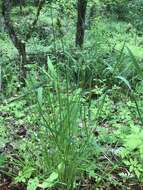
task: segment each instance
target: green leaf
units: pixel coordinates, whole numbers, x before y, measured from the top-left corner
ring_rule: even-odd
[[[128,135],[125,141],[125,146],[131,150],[135,150],[133,149],[140,147],[138,146],[142,145],[143,141],[142,143],[142,139],[140,139],[138,134],[130,134],[132,135]]]
[[[141,172],[140,174],[140,170],[139,172],[136,168],[134,171],[137,177],[140,178]]]
[[[36,190],[39,184],[39,181],[37,177],[33,178],[35,179],[30,179],[28,182],[27,190]]]
[[[59,175],[63,175],[63,174],[65,170],[65,165],[62,161],[58,166],[58,173]]]
[[[2,155],[0,155],[0,166],[3,166],[6,160],[6,157]]]
[[[49,176],[49,178],[45,180],[42,184],[41,186],[40,184],[40,187],[45,188],[51,188],[55,183],[58,178],[58,173],[54,172]]]
[[[121,76],[117,76],[116,78],[121,80],[130,90],[132,90],[130,85],[126,78],[125,78]]]
[[[143,80],[143,74],[142,69],[138,63],[135,56],[134,55],[131,50],[127,47],[129,53],[132,59],[132,63],[133,63],[135,67],[138,72],[138,73]]]
[[[25,166],[19,173],[17,177],[15,178],[16,182],[24,182],[25,184],[26,180],[30,178],[32,174],[35,169],[33,167],[29,166]]]
[[[39,87],[37,90],[37,96],[39,104],[42,105],[43,99],[43,87]]]
[[[89,176],[95,178],[97,176],[94,170],[90,170],[89,172]]]
[[[53,65],[49,57],[48,58],[48,71],[49,71],[51,76],[53,77],[51,78],[56,78],[57,75]]]

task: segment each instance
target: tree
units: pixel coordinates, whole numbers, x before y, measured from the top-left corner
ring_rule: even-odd
[[[2,14],[4,18],[4,23],[7,31],[11,40],[18,51],[20,59],[20,66],[19,64],[20,72],[20,81],[24,84],[25,84],[26,72],[26,67],[25,67],[27,63],[26,43],[31,37],[38,20],[40,13],[45,2],[45,0],[39,0],[36,16],[32,23],[29,27],[29,29],[26,34],[24,39],[20,38],[17,34],[14,27],[11,19],[12,1],[10,0],[2,0]]]
[[[85,25],[86,12],[87,4],[87,0],[78,0],[77,7],[77,22],[76,37],[76,46],[82,47],[84,42]]]

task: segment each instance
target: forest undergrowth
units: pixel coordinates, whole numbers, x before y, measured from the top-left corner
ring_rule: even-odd
[[[75,2],[54,2],[52,5],[47,2],[43,7],[36,12],[36,6],[31,3],[20,8],[15,3],[11,13],[11,19],[18,38],[20,43],[25,44],[27,63],[24,67],[25,73],[21,70],[22,59],[18,56],[22,53],[17,51],[17,43],[15,46],[4,27],[0,28],[0,115],[0,190],[97,190],[134,190],[143,188],[143,109],[143,42],[142,31],[140,28],[141,22],[137,13],[139,1],[135,3],[132,11],[127,15],[120,11],[127,0],[119,1],[118,5],[110,1],[102,0],[101,2],[108,7],[109,11],[101,10],[106,6],[101,6],[101,3],[92,1],[87,5],[87,13],[85,25],[84,45],[78,46],[74,45],[76,27],[75,23],[76,13],[74,12]],[[23,83],[23,73],[26,75]],[[128,4],[128,8],[134,4]],[[30,36],[27,41],[25,37]],[[96,14],[94,13],[95,9],[96,4]],[[28,27],[32,22],[31,28]],[[132,17],[132,23],[129,21]]]

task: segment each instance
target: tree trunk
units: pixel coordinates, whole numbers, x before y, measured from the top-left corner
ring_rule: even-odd
[[[78,0],[78,4],[77,9],[78,13],[77,24],[76,39],[76,46],[78,46],[82,48],[84,41],[85,25],[86,10],[87,4],[87,0]]]
[[[26,36],[25,34],[25,39],[20,39],[15,31],[13,24],[11,20],[11,14],[12,4],[12,0],[2,0],[2,14],[4,18],[4,23],[10,38],[17,50],[19,54],[20,58],[20,62],[19,66],[20,70],[20,82],[21,80],[22,84],[25,84],[26,74],[26,67],[25,67],[27,63],[26,43],[31,37],[36,25],[38,21],[38,19],[40,15],[40,13],[46,1],[47,0],[38,0],[38,4],[36,16],[32,23],[29,27],[29,31],[28,29]],[[22,0],[18,0],[18,2],[20,3],[20,7],[26,1]]]
[[[21,46],[19,50],[17,51],[19,51],[20,61],[20,68],[19,66],[20,73],[20,77],[19,78],[23,85],[24,83],[25,85],[26,74],[27,76],[26,67],[25,67],[27,63],[27,57],[26,48],[26,44],[25,43],[21,43]]]
[[[21,15],[22,13],[22,2],[23,1],[19,0],[19,6]]]
[[[4,32],[4,21],[2,16],[0,12],[0,32]]]
[[[25,46],[26,48],[25,42],[20,39],[17,35],[14,29],[10,16],[11,11],[12,7],[11,0],[3,0],[2,3],[2,12],[4,19],[5,26],[11,40],[18,51],[21,61],[20,66],[20,77],[22,84],[25,80],[26,76],[26,70],[25,66],[27,62],[26,54],[26,50]]]

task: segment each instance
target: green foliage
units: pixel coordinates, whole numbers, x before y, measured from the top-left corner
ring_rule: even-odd
[[[0,167],[4,166],[4,165],[6,161],[6,157],[4,155],[0,155]]]
[[[28,64],[26,65],[27,73],[26,83],[24,87],[20,86],[18,77],[19,61],[16,50],[4,30],[0,34],[0,59],[1,75],[0,73],[2,87],[0,111],[0,154],[0,171],[7,175],[11,176],[13,183],[19,184],[24,183],[28,190],[47,189],[60,189],[68,190],[88,188],[91,189],[132,189],[133,183],[139,189],[139,183],[143,184],[143,171],[142,167],[143,159],[143,134],[142,127],[143,121],[142,117],[143,113],[143,67],[142,63],[143,51],[143,46],[140,26],[142,25],[141,17],[142,11],[142,1],[116,0],[93,0],[89,2],[87,9],[87,22],[85,26],[85,43],[82,49],[76,48],[74,44],[76,20],[76,5],[75,1],[47,1],[40,15],[36,26],[31,38],[26,45]],[[23,39],[31,22],[35,17],[36,10],[35,1],[25,2],[22,15],[18,6],[13,7],[11,16],[16,32]],[[94,6],[94,14],[90,15],[90,9]]]
[[[124,20],[126,18],[126,14],[128,9],[127,6],[130,0],[101,0],[101,1],[106,7],[106,11],[109,12],[114,15],[117,16],[118,19],[120,20]]]
[[[143,130],[141,129],[137,126],[133,126],[130,131],[129,134],[126,135],[123,140],[123,147],[120,152],[121,157],[122,155],[123,163],[124,163],[129,167],[129,171],[135,173],[135,174],[140,181],[143,181],[143,171],[142,167],[143,157]]]
[[[26,165],[26,167],[25,165],[19,173],[17,177],[15,178],[16,182],[26,182],[26,180],[30,178],[32,174],[35,170],[34,168],[29,166],[30,165]]]
[[[101,0],[101,1],[106,8],[106,11],[113,15],[117,17],[117,19],[122,20],[126,20],[133,24],[137,29],[142,31],[142,27],[143,23],[141,18],[143,13],[143,4],[142,0],[110,0]]]
[[[129,2],[128,7],[129,11],[128,15],[128,19],[129,19],[132,24],[133,22],[133,24],[137,29],[142,31],[143,23],[142,19],[140,18],[142,18],[143,10],[143,1],[141,0],[134,0],[133,2],[131,1]]]
[[[36,190],[39,184],[39,181],[37,177],[33,178],[35,179],[31,179],[28,181],[27,190]]]
[[[19,154],[21,158],[18,165],[19,165],[20,172],[16,178],[16,182],[25,182],[31,178],[31,176],[40,177],[39,181],[44,181],[42,185],[46,188],[51,187],[56,183],[54,182],[57,178],[59,179],[59,183],[64,184],[65,188],[72,189],[75,183],[76,177],[82,170],[82,166],[86,161],[89,155],[88,151],[91,149],[90,140],[89,136],[91,129],[87,127],[87,120],[82,109],[82,105],[81,90],[75,90],[72,92],[69,88],[68,80],[62,82],[49,58],[48,63],[49,69],[47,73],[44,69],[43,74],[51,84],[45,91],[47,99],[43,100],[43,96],[42,87],[35,91],[37,98],[36,112],[39,112],[34,114],[39,117],[38,124],[40,128],[36,129],[38,130],[27,143],[25,141],[21,142],[19,149]],[[58,177],[56,173],[52,172],[56,170],[58,166]],[[39,175],[39,167],[43,174]],[[52,95],[51,90],[57,92]],[[48,175],[51,176],[46,180],[45,180]],[[83,125],[81,129],[78,125]],[[80,140],[82,134],[82,143]],[[30,180],[30,185],[33,184]],[[15,159],[14,163],[18,161]],[[34,160],[31,158],[34,156]],[[31,162],[27,161],[31,159]]]
[[[50,188],[54,186],[55,185],[58,178],[58,173],[54,172],[49,176],[49,178],[44,181],[40,186],[43,188]]]

